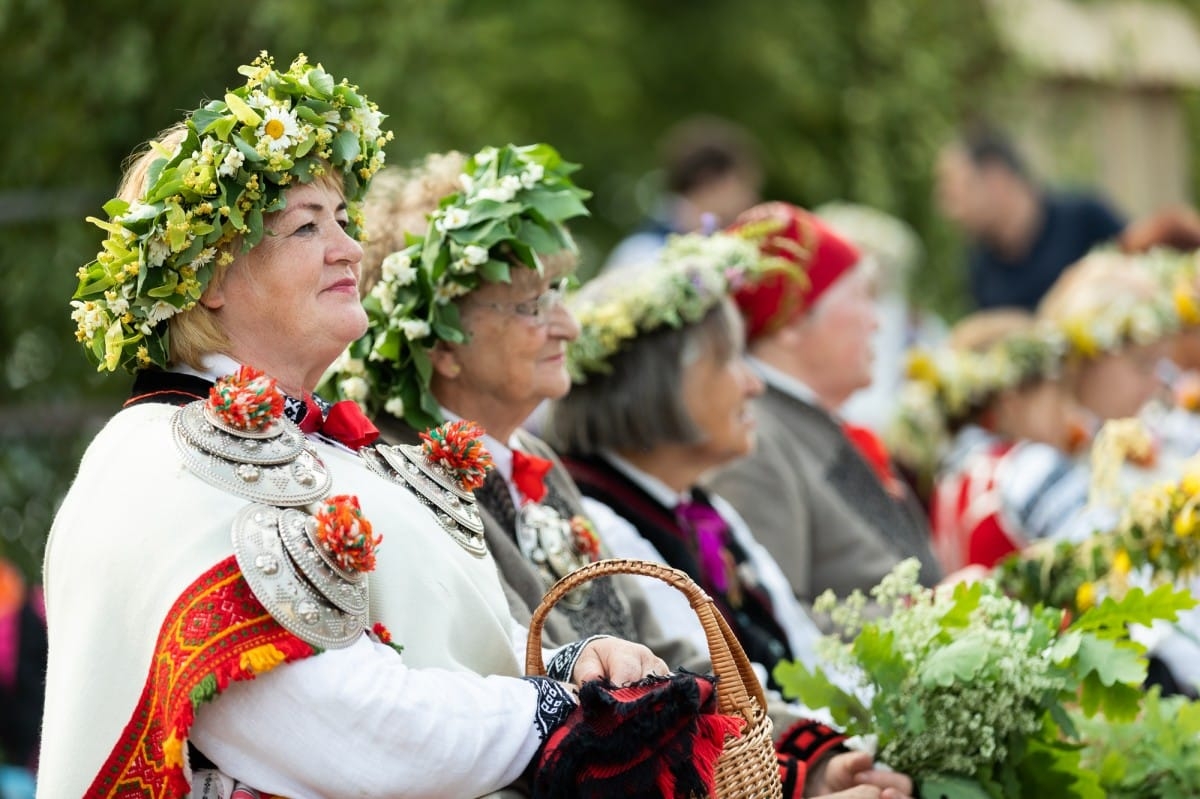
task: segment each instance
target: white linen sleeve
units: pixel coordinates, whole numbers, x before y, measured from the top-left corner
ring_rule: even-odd
[[[272,669],[251,681],[231,684],[218,698],[198,708],[190,740],[225,774],[265,792],[288,796],[321,797],[413,797],[482,796],[516,780],[534,756],[541,742],[539,692],[533,683],[513,678],[407,667],[393,649],[363,636],[355,644]]]
[[[653,577],[633,576],[645,593],[647,604],[652,609],[662,631],[668,635],[685,639],[699,652],[708,652],[708,644],[700,621],[684,595],[675,588]],[[651,543],[642,536],[632,524],[608,506],[586,495],[582,500],[584,512],[596,527],[598,535],[612,557],[638,559],[668,565],[666,560]]]

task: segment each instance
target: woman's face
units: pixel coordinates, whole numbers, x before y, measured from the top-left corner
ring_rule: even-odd
[[[279,372],[321,373],[347,345],[365,332],[368,320],[359,300],[358,287],[362,247],[344,231],[349,219],[343,195],[333,184],[318,182],[291,188],[286,195],[287,207],[266,221],[266,233],[261,242],[231,265],[223,280],[206,293],[204,303],[215,310],[219,321],[230,340],[232,357],[280,376]]]
[[[879,324],[869,277],[861,267],[855,267],[851,272],[840,279],[820,298],[801,323],[805,344],[801,353],[803,379],[827,405],[837,407],[856,391],[869,386],[872,380],[873,348],[873,335]]]
[[[485,283],[463,299],[460,307],[463,325],[469,337],[468,344],[452,346],[459,371],[453,380],[455,393],[486,399],[510,416],[523,416],[533,411],[542,400],[562,398],[571,386],[565,358],[566,344],[579,336],[578,324],[555,294],[560,278],[538,275],[534,269],[512,268],[512,283]]]
[[[1063,385],[1056,380],[1043,380],[1031,386],[1006,392],[999,397],[996,404],[997,416],[997,431],[1014,439],[1036,441],[1053,446],[1065,452],[1071,451],[1074,444],[1073,439],[1084,424],[1073,401]]]
[[[755,423],[750,401],[764,391],[763,382],[753,370],[740,349],[723,358],[710,347],[706,352],[684,368],[682,383],[682,396],[685,409],[701,434],[701,441],[694,445],[694,458],[708,470],[749,454],[754,446]]]
[[[1162,387],[1157,371],[1159,362],[1169,354],[1169,345],[1165,340],[1154,344],[1130,346],[1115,352],[1103,355],[1084,366],[1078,381],[1078,399],[1081,405],[1104,420],[1135,416],[1156,394]]]

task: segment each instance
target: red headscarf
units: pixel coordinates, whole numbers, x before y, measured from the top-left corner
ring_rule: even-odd
[[[734,297],[745,318],[749,340],[773,332],[803,313],[860,260],[860,252],[815,215],[799,207],[781,202],[770,202],[755,206],[741,214],[728,230],[758,244],[762,253],[782,259],[780,268],[771,270],[760,279],[745,285],[735,292]]]

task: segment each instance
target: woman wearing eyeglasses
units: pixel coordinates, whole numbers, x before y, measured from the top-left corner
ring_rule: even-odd
[[[420,431],[457,417],[479,423],[496,467],[475,493],[483,517],[485,537],[505,583],[514,618],[526,622],[548,588],[561,577],[600,557],[601,547],[582,511],[578,491],[547,445],[519,428],[541,401],[562,397],[571,387],[565,364],[565,346],[577,336],[580,328],[561,302],[567,274],[575,267],[575,248],[564,221],[587,212],[582,201],[589,195],[569,180],[574,168],[547,145],[516,147],[487,148],[470,158],[458,153],[431,156],[408,172],[385,172],[373,186],[365,210],[370,238],[364,260],[364,284],[371,287],[364,301],[371,319],[369,333],[351,347],[328,380],[339,395],[365,403],[386,439],[413,442]],[[707,656],[680,639],[665,640],[633,578],[618,576],[590,582],[562,600],[546,619],[543,641],[559,644],[602,633],[645,643],[672,665],[708,670]]]

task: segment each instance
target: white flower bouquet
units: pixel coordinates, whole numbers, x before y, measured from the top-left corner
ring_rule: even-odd
[[[1101,712],[1110,719],[1130,719],[1138,713],[1146,671],[1143,647],[1128,638],[1127,624],[1175,618],[1177,611],[1196,605],[1193,598],[1166,585],[1148,595],[1135,588],[1118,601],[1110,598],[1066,625],[1064,611],[1039,606],[1032,609],[1004,595],[992,580],[933,590],[916,584],[917,561],[901,563],[870,595],[887,615],[867,619],[867,598],[858,592],[839,602],[828,592],[815,603],[818,612],[827,612],[846,637],[828,637],[820,643],[828,663],[861,674],[864,701],[840,688],[819,670],[811,674],[801,663],[780,663],[774,675],[786,694],[814,708],[827,708],[848,733],[875,737],[880,760],[913,776],[925,799],[989,799],[1055,796],[1105,797],[1096,774],[1081,766],[1079,734],[1068,710],[1075,709],[1087,718]]]

